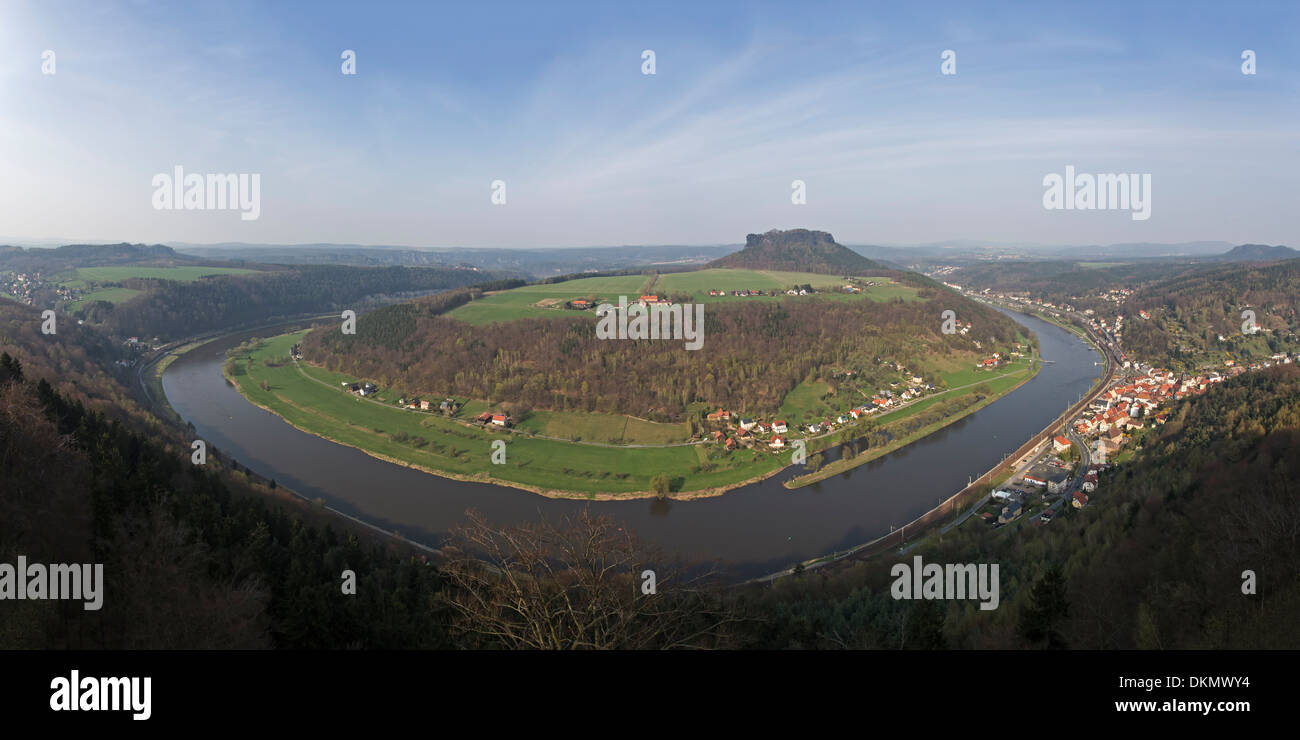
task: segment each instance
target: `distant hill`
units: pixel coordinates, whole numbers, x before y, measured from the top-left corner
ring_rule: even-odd
[[[1226,253],[1212,258],[1218,261],[1230,261],[1234,262],[1249,261],[1279,261],[1300,258],[1300,251],[1284,246],[1272,246],[1256,244],[1244,244],[1235,247]]]
[[[749,234],[744,249],[711,262],[706,267],[715,268],[737,268],[832,274],[861,274],[893,272],[888,268],[835,242],[833,236],[827,232],[802,229],[772,230],[762,234]]]
[[[349,244],[306,244],[284,245],[227,243],[204,245],[173,243],[183,253],[233,262],[288,264],[330,264],[364,266],[409,266],[470,267],[491,271],[498,276],[513,275],[540,279],[575,273],[616,270],[655,266],[698,266],[736,250],[739,246],[632,246],[512,249],[506,248],[430,248],[373,246]]]
[[[0,248],[0,268],[22,272],[31,270],[48,271],[73,268],[131,264],[146,264],[154,266],[175,266],[203,264],[208,261],[178,253],[168,246],[120,243],[118,244],[92,245],[81,244],[61,246],[56,248],[37,248],[25,249],[17,247]]]

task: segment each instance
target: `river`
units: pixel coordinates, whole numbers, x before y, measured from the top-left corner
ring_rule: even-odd
[[[1035,378],[987,407],[900,450],[816,484],[790,491],[780,484],[801,471],[792,467],[773,477],[720,496],[688,501],[633,500],[592,502],[550,499],[513,488],[445,479],[373,458],[357,450],[299,431],[276,416],[247,402],[220,374],[226,350],[253,336],[269,336],[268,329],[228,336],[192,350],[168,366],[161,381],[170,404],[205,440],[261,475],[382,528],[436,548],[471,507],[501,525],[561,516],[589,507],[685,559],[717,562],[730,580],[760,576],[804,560],[869,541],[921,515],[1000,461],[1072,404],[1102,373],[1098,354],[1076,336],[1039,318],[1003,311],[1038,335],[1044,364]]]

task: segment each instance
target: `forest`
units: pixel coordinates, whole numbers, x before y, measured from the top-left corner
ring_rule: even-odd
[[[1089,507],[1067,511],[1044,527],[1024,522],[1012,530],[994,530],[972,521],[913,550],[928,562],[1000,563],[1002,596],[999,609],[984,613],[974,602],[898,601],[889,596],[889,567],[899,559],[888,555],[842,567],[805,572],[767,588],[754,588],[742,597],[751,614],[763,614],[749,644],[771,648],[859,648],[1296,649],[1300,644],[1293,626],[1300,611],[1300,583],[1294,566],[1300,554],[1300,455],[1300,367],[1285,365],[1231,379],[1203,395],[1178,402],[1165,426],[1145,431],[1135,458],[1105,473]],[[1254,591],[1247,594],[1247,570],[1257,578]]]
[[[147,292],[119,305],[99,301],[84,308],[85,320],[117,336],[159,337],[168,340],[263,321],[331,310],[360,309],[379,299],[399,299],[491,280],[493,276],[469,269],[393,267],[372,268],[322,265],[296,267],[292,269],[247,276],[216,276],[189,283],[161,280],[147,281],[154,284]]]
[[[436,557],[343,523],[316,507],[277,495],[275,482],[262,483],[232,460],[212,459],[204,466],[191,464],[188,447],[173,436],[146,436],[29,376],[20,357],[0,352],[0,525],[0,562],[103,563],[103,609],[86,612],[79,601],[7,600],[0,602],[0,649],[307,649],[606,648],[716,647],[723,644],[735,619],[722,593],[672,567],[669,560],[604,519],[584,515],[573,521],[527,525],[509,534],[471,514]],[[635,598],[633,565],[663,562],[658,599]],[[526,570],[530,577],[523,585],[482,564],[495,556],[506,569]],[[356,574],[355,594],[343,592],[345,570]],[[524,612],[512,607],[526,601],[535,608]]]
[[[436,558],[360,529],[287,495],[215,451],[207,466],[191,465],[183,432],[149,419],[95,357],[113,348],[81,349],[70,336],[32,336],[21,316],[11,315],[0,361],[0,561],[103,562],[108,583],[104,610],[86,613],[74,602],[25,601],[0,603],[0,647],[87,648],[666,648],[1296,648],[1295,615],[1300,613],[1300,585],[1293,565],[1300,557],[1300,456],[1300,367],[1284,365],[1235,377],[1171,408],[1168,424],[1141,432],[1135,457],[1105,473],[1087,509],[1068,510],[1049,525],[992,530],[975,521],[923,544],[916,552],[930,562],[995,562],[1001,564],[1001,607],[989,613],[967,602],[897,601],[889,595],[891,556],[799,573],[769,586],[721,589],[604,519],[589,515],[500,529],[471,512]],[[639,563],[663,563],[657,599],[637,598]],[[361,585],[355,598],[340,595],[340,573],[355,570]],[[1253,593],[1243,592],[1247,570],[1257,578]]]
[[[1300,350],[1300,259],[1272,264],[1237,264],[1199,271],[1145,287],[1132,295],[1120,310],[1126,317],[1124,343],[1136,357],[1157,366],[1178,368],[1233,354],[1241,358],[1265,359],[1261,355]],[[1244,310],[1253,310],[1258,331],[1253,340],[1242,331]],[[1139,318],[1139,311],[1146,311],[1151,318],[1146,320]]]
[[[1162,280],[1209,267],[1187,261],[1162,261],[1136,262],[1104,267],[1083,267],[1079,262],[1059,260],[1025,261],[999,261],[980,262],[960,268],[944,279],[967,288],[983,289],[1057,301],[1067,298],[1075,298],[1119,288],[1132,288],[1153,281]]]
[[[599,341],[593,317],[533,318],[475,326],[441,316],[447,299],[421,300],[380,309],[359,318],[355,335],[345,335],[330,326],[314,330],[302,343],[306,361],[416,395],[462,396],[528,409],[575,410],[629,414],[656,421],[683,421],[691,404],[703,403],[753,415],[777,411],[786,395],[801,382],[849,370],[868,373],[891,359],[919,369],[934,355],[975,350],[974,341],[1001,346],[1014,340],[1018,325],[1001,314],[942,289],[929,289],[922,302],[822,301],[812,298],[708,306],[705,316],[705,346],[699,351],[685,351],[680,341]],[[955,306],[976,327],[969,336],[940,334],[940,313]]]

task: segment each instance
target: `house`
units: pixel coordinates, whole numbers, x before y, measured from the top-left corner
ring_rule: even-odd
[[[1018,492],[1004,489],[1000,489],[992,492],[991,496],[994,501],[1006,501],[1017,500],[1019,496]]]
[[[1082,491],[1076,491],[1073,496],[1072,506],[1077,509],[1081,509],[1088,505],[1089,501],[1087,494]]]
[[[373,394],[377,392],[377,388],[374,384],[370,383],[366,383],[361,386],[360,391],[360,395],[367,396]]]
[[[777,434],[782,434],[787,433],[788,429],[786,421],[782,420],[776,420],[772,426],[772,431]]]
[[[1090,472],[1085,475],[1082,485],[1082,489],[1086,492],[1094,492],[1098,485],[1098,475],[1094,472]]]
[[[709,421],[726,421],[730,419],[730,412],[719,408],[716,412],[712,412],[706,415],[706,419]]]
[[[644,306],[649,305],[657,305],[661,303],[665,303],[668,301],[663,301],[656,295],[643,295],[639,297],[638,303]]]
[[[1058,435],[1053,438],[1053,451],[1057,453],[1063,452],[1069,449],[1073,444],[1065,437]]]
[[[1048,481],[1043,477],[1032,474],[1027,474],[1022,478],[1026,483],[1040,487],[1046,487]]]
[[[753,419],[741,419],[739,425],[741,430],[749,430],[753,428],[756,424]]]
[[[583,310],[589,309],[593,307],[592,301],[584,299],[575,299],[568,303],[569,307],[574,309]]]
[[[841,425],[847,423],[850,419],[846,416],[842,414],[836,418],[835,422]]]
[[[490,423],[493,418],[493,414],[490,412],[483,412],[476,417],[476,421],[483,423]]]
[[[723,432],[714,430],[711,436],[714,441],[720,441],[724,438]]]
[[[774,436],[769,443],[769,446],[773,448],[780,448],[784,447],[786,442],[784,438],[779,436]]]
[[[725,443],[724,447],[728,450],[734,450],[739,446],[735,438],[728,438]]]
[[[419,400],[419,408],[426,411],[430,409],[431,405],[428,400]]]
[[[998,519],[999,524],[1005,524],[1015,520],[1023,513],[1023,509],[1022,504],[1012,501],[1003,508]]]
[[[771,427],[765,423],[759,422],[755,427],[756,433],[761,434],[766,434],[771,431]]]
[[[857,408],[855,408],[849,411],[850,414],[853,419],[858,419],[865,413]]]
[[[509,425],[509,417],[505,414],[493,414],[491,417],[491,424],[504,427]]]
[[[353,393],[358,393],[361,389],[360,385],[356,383],[349,384],[349,391]]]
[[[808,432],[815,434],[819,433],[822,431],[821,427],[816,422],[808,426]]]

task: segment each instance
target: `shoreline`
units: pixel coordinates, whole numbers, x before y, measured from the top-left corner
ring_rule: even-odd
[[[915,432],[912,437],[855,456],[845,465],[841,465],[843,458],[827,464],[815,472],[795,477],[783,483],[784,487],[793,490],[817,483],[838,474],[846,472],[897,451],[922,440],[960,420],[967,417],[1013,393],[1038,375],[1042,368],[1040,361],[1026,377],[1009,388],[1004,393],[984,399],[954,415],[943,419]]]
[[[770,585],[778,579],[795,574],[796,568],[811,569],[838,564],[851,559],[868,559],[888,551],[896,538],[905,547],[907,527],[920,527],[913,545],[924,541],[933,534],[933,530],[946,516],[950,516],[969,502],[969,494],[980,486],[989,484],[1005,472],[1014,470],[1014,462],[1044,443],[1055,426],[1068,419],[1073,411],[1084,407],[1107,386],[1107,380],[1113,377],[1116,370],[1115,359],[1099,345],[1090,332],[1085,331],[1083,338],[1094,352],[1098,353],[1105,361],[1105,369],[1082,398],[1059,415],[1043,430],[1032,436],[1019,448],[978,478],[937,505],[896,529],[842,551],[833,552],[802,561],[794,567],[744,581],[741,585],[766,582]],[[1026,311],[1018,311],[1022,314],[1043,320],[1066,331],[1064,326]],[[999,306],[1006,310],[1016,310],[1005,306]]]
[[[467,475],[434,469],[381,454],[300,426],[268,407],[255,401],[245,394],[239,383],[225,373],[224,368],[221,376],[232,385],[246,402],[273,415],[278,419],[301,432],[359,451],[373,458],[438,477],[465,482],[490,484],[521,490],[548,498],[584,501],[612,501],[641,500],[661,498],[667,500],[683,501],[720,496],[736,489],[766,480],[784,471],[790,465],[779,467],[761,475],[751,477],[728,486],[697,489],[661,496],[653,491],[635,491],[620,493],[600,493],[553,489],[482,475]]]
[[[299,431],[361,452],[375,459],[443,478],[465,482],[492,484],[524,491],[552,499],[587,501],[620,501],[658,499],[678,501],[687,501],[721,496],[741,488],[767,480],[797,465],[793,463],[787,463],[769,471],[722,486],[716,486],[660,495],[651,490],[611,493],[578,491],[540,486],[498,478],[483,474],[468,475],[441,470],[385,455],[296,424],[274,410],[253,400],[235,379],[227,375],[223,366],[222,375],[248,403],[270,413]],[[826,469],[808,475],[819,477],[790,486],[804,476],[796,477],[782,484],[787,490],[794,490],[905,448],[1009,395],[1037,376],[1042,367],[1040,362],[1028,376],[996,396],[987,398],[955,415],[941,420],[914,437],[900,444],[893,444],[854,458],[852,466]],[[840,446],[846,443],[833,443],[825,447],[817,446],[815,437],[809,447],[809,454]]]

